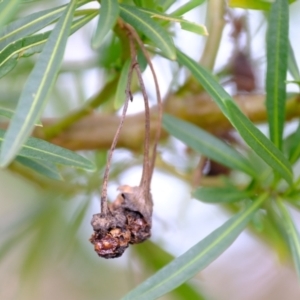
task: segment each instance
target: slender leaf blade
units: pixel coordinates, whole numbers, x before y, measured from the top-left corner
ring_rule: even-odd
[[[0,3],[0,28],[5,24],[12,18],[14,14],[17,10],[19,5],[20,0],[2,0]]]
[[[187,56],[183,53],[177,49],[177,61],[182,65],[188,68],[188,69],[195,78],[203,87],[213,99],[219,107],[225,116],[227,116],[227,110],[224,104],[225,99],[231,99],[230,95],[225,91],[223,87],[219,84],[211,73],[207,70],[201,66],[195,61]]]
[[[299,144],[300,136],[300,121],[296,130],[291,138],[291,142],[288,155],[289,155],[289,160],[291,164],[293,164],[299,159],[300,155],[300,142]]]
[[[126,98],[126,89],[128,77],[128,75],[130,67],[130,60],[127,60],[124,64],[122,68],[119,80],[115,97],[114,104],[115,109],[119,109],[124,103]]]
[[[289,13],[288,0],[276,0],[271,6],[268,31],[267,36],[267,64],[266,87],[266,103],[271,142],[272,141],[280,150],[282,147],[282,139],[285,117],[286,82],[286,78],[288,63],[289,42],[288,37]]]
[[[174,45],[173,40],[169,34],[165,31],[166,30],[154,21],[146,14],[142,11],[136,7],[128,5],[122,4],[120,7],[120,15],[122,19],[147,36],[155,45],[157,47],[166,55],[169,59],[174,60],[176,59],[176,53]]]
[[[194,125],[178,119],[172,116],[168,115],[164,115],[163,120],[163,127],[171,134],[183,142],[196,151],[201,153],[207,157],[224,165],[230,168],[239,170],[244,172],[250,175],[255,177],[256,175],[255,171],[249,161],[233,148],[232,148],[224,142]]]
[[[230,121],[245,141],[254,152],[259,156],[271,167],[276,171],[290,184],[292,184],[293,178],[292,168],[289,162],[280,150],[268,139],[263,135],[259,129],[255,127],[253,123],[242,113],[235,103],[230,100],[225,101],[226,107],[227,107]]]
[[[39,117],[45,104],[50,91],[55,81],[56,76],[58,73],[63,56],[76,5],[76,0],[70,2],[62,16],[50,35],[40,56],[26,83],[19,100],[16,112],[5,135],[5,139],[2,146],[2,150],[0,156],[0,166],[3,167],[7,166],[13,159],[24,142],[29,136],[34,125],[35,120]]]
[[[40,139],[29,137],[22,147],[18,153],[18,156],[49,162],[50,163],[64,165],[78,168],[93,171],[95,170],[95,167],[90,161],[74,152],[64,148],[55,145]],[[0,129],[0,145],[1,147],[4,139],[5,130]]]
[[[267,197],[268,195],[264,194],[256,200],[244,210],[234,216],[213,232],[182,255],[174,260],[169,264],[145,281],[122,298],[124,300],[143,300],[156,299],[170,291],[192,277],[212,262],[228,248],[245,228],[253,216],[256,211]]]
[[[197,199],[203,202],[208,203],[230,203],[238,201],[249,198],[252,195],[251,191],[247,191],[237,190],[236,188],[232,187],[202,187],[195,190],[192,195]]]
[[[62,180],[62,177],[58,171],[56,165],[47,161],[38,161],[30,158],[18,156],[17,155],[16,160],[18,162],[44,176],[57,180]]]
[[[283,228],[285,229],[288,241],[291,251],[296,271],[299,279],[300,279],[300,236],[298,231],[295,225],[293,220],[284,204],[283,204],[281,200],[277,201],[278,207],[280,209],[282,217]]]
[[[98,23],[95,35],[93,39],[92,46],[96,49],[100,47],[106,35],[112,28],[115,24],[119,15],[119,8],[118,1],[116,0],[102,0],[101,3],[100,14]]]

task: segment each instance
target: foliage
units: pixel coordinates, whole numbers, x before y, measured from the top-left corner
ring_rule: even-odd
[[[32,245],[40,245],[34,252],[36,257],[29,253],[24,263],[24,272],[36,261],[41,258],[41,252],[49,248],[49,240],[56,230],[62,229],[63,235],[78,245],[79,241],[75,236],[88,209],[88,201],[84,201],[73,215],[71,224],[67,224],[59,213],[61,202],[56,200],[62,197],[80,197],[83,193],[91,197],[100,184],[98,178],[106,162],[106,152],[97,151],[95,157],[90,153],[85,153],[88,159],[72,151],[54,144],[56,136],[63,139],[69,128],[95,109],[115,115],[124,102],[130,58],[128,39],[122,27],[122,22],[128,23],[137,31],[151,57],[167,59],[172,65],[189,71],[189,75],[181,87],[176,86],[175,96],[184,98],[187,94],[207,93],[218,107],[229,128],[234,128],[244,143],[225,139],[217,133],[198,127],[193,120],[183,120],[166,113],[163,119],[163,129],[207,160],[213,161],[227,168],[221,186],[206,187],[201,178],[192,195],[201,201],[224,207],[233,213],[230,219],[182,255],[174,259],[159,270],[162,264],[153,262],[154,274],[127,293],[122,299],[155,299],[171,292],[184,300],[184,291],[203,300],[203,295],[194,289],[187,281],[221,255],[255,219],[261,216],[262,230],[256,234],[275,245],[268,231],[275,231],[280,237],[280,241],[288,250],[288,258],[293,260],[296,273],[300,275],[300,241],[298,231],[290,211],[300,205],[298,197],[300,179],[292,172],[300,156],[299,135],[300,127],[286,139],[283,134],[286,124],[287,104],[286,81],[288,69],[294,77],[295,83],[299,82],[299,72],[289,39],[289,1],[277,0],[271,4],[265,1],[229,1],[231,6],[268,10],[268,21],[266,56],[267,61],[266,80],[266,120],[269,130],[269,137],[265,136],[243,112],[233,97],[224,88],[215,74],[181,51],[179,44],[173,41],[174,24],[179,23],[182,29],[205,36],[208,32],[205,26],[188,20],[182,16],[201,5],[203,1],[190,1],[175,10],[171,7],[174,1],[100,1],[100,10],[83,7],[95,1],[83,0],[71,0],[67,4],[30,13],[28,7],[34,7],[35,2],[5,1],[0,2],[0,76],[2,82],[13,81],[13,76],[20,71],[19,76],[26,74],[27,79],[16,102],[7,103],[4,95],[1,101],[0,115],[10,119],[7,129],[0,131],[1,154],[0,165],[26,177],[39,184],[48,191],[58,189],[52,204],[49,195],[36,211],[28,215],[29,225],[9,236],[0,248],[1,259],[35,226],[41,226]],[[99,57],[95,65],[109,78],[97,96],[83,103],[75,110],[75,104],[70,105],[73,111],[50,125],[43,121],[43,112],[47,102],[51,103],[58,84],[64,71],[63,56],[69,37],[99,15],[99,19],[90,42]],[[142,69],[148,69],[145,58],[140,52],[138,60]],[[230,175],[243,174],[244,181],[242,185]],[[85,146],[75,147],[78,143],[74,139],[68,148],[86,150]],[[113,171],[113,177],[117,178],[123,166],[119,164]],[[50,212],[58,213],[60,226],[54,221]],[[132,150],[142,150],[130,145],[130,141],[121,145]],[[71,173],[84,179],[78,185]],[[149,261],[151,257],[137,253],[142,259]],[[72,71],[75,75],[82,71],[81,67]],[[139,89],[135,81],[133,91]],[[85,129],[85,134],[90,135],[89,129]],[[72,171],[69,167],[81,169]],[[163,251],[156,244],[157,251]],[[60,184],[64,177],[65,183]]]

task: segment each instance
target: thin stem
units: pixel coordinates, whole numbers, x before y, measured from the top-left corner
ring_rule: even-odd
[[[112,156],[117,144],[121,130],[123,126],[125,119],[129,101],[132,97],[132,94],[130,90],[133,70],[135,66],[135,57],[133,51],[131,54],[131,65],[129,70],[127,83],[126,90],[126,98],[123,109],[120,122],[114,137],[113,140],[111,147],[109,151],[108,157],[105,169],[101,194],[101,212],[103,215],[107,215],[110,211],[109,210],[107,198],[107,189],[109,177],[110,168]],[[133,43],[132,39],[129,35],[130,43]]]

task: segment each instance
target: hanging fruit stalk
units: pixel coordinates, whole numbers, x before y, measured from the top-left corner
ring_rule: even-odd
[[[159,139],[161,128],[162,109],[160,93],[156,76],[152,63],[147,51],[139,37],[133,28],[129,25],[124,23],[120,23],[123,29],[127,31],[129,39],[131,55],[131,63],[129,71],[126,92],[126,98],[123,109],[121,120],[110,149],[107,164],[105,170],[101,196],[101,212],[93,216],[91,223],[94,230],[90,240],[93,245],[96,252],[99,256],[106,258],[115,258],[121,256],[129,245],[143,242],[151,236],[153,204],[150,187],[155,161],[157,144]],[[120,193],[112,203],[108,204],[107,197],[107,189],[111,159],[119,137],[120,132],[124,122],[129,102],[133,98],[130,89],[133,72],[135,69],[144,100],[145,108],[145,129],[144,148],[143,169],[141,179],[139,186],[132,187],[127,185],[120,186],[118,189]],[[154,78],[159,109],[158,113],[159,123],[159,127],[156,135],[152,154],[150,159],[150,113],[148,97],[142,77],[142,74],[137,59],[135,45],[137,41],[145,56]]]

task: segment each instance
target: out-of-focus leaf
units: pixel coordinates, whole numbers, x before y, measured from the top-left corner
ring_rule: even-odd
[[[14,111],[10,109],[2,107],[0,107],[0,116],[3,116],[9,119],[11,119],[13,117],[14,113]],[[38,122],[34,125],[42,127],[43,126],[41,122]]]
[[[294,53],[291,43],[289,43],[289,48],[288,65],[288,69],[290,73],[294,79],[299,85],[300,79],[300,75],[299,70]]]
[[[195,78],[203,87],[213,99],[222,111],[225,116],[227,116],[227,110],[223,102],[227,99],[231,99],[230,95],[225,91],[223,87],[219,84],[211,73],[207,70],[201,66],[195,61],[187,56],[183,53],[177,49],[177,59],[180,64],[188,68],[188,69],[192,74]]]
[[[59,173],[55,164],[47,161],[40,161],[32,159],[25,157],[17,156],[15,160],[27,167],[43,175],[52,179],[58,180],[62,180],[60,173]]]
[[[151,18],[159,18],[157,19],[165,20],[171,22],[178,22],[183,30],[189,31],[200,35],[208,35],[207,28],[203,25],[197,24],[197,23],[186,20],[181,17],[178,17],[162,13],[147,9],[141,9],[141,11],[151,16]]]
[[[255,170],[252,167],[251,163],[237,151],[233,148],[232,148],[224,142],[205,131],[191,124],[181,120],[169,115],[164,115],[163,122],[163,127],[172,135],[177,138],[196,151],[215,161],[216,161],[230,168],[236,169],[244,172],[254,177],[256,176]]]
[[[297,128],[297,129],[290,139],[289,156],[289,160],[291,164],[293,164],[299,159],[300,155],[300,142],[299,144],[300,138],[300,121]]]
[[[2,0],[0,3],[0,28],[5,24],[11,19],[12,19],[14,15],[18,8],[20,0]]]
[[[203,202],[210,203],[229,203],[238,201],[249,198],[252,194],[250,191],[244,191],[238,190],[233,187],[202,187],[195,190],[192,195],[197,199],[198,199]]]
[[[203,3],[204,3],[204,0],[193,0],[189,1],[178,8],[173,12],[169,15],[176,16],[181,16],[186,13],[199,6]]]
[[[124,64],[122,69],[121,72],[119,80],[115,97],[114,101],[114,105],[115,109],[119,109],[124,103],[126,98],[126,88],[128,79],[128,75],[131,63],[130,64],[130,60],[127,60]]]
[[[164,250],[158,245],[151,242],[150,240],[145,243],[139,244],[135,246],[133,250],[140,256],[143,262],[149,270],[156,271],[160,269],[172,261],[174,257]],[[178,300],[184,300],[188,299],[199,300],[205,300],[205,296],[201,295],[198,289],[194,288],[192,284],[186,282],[171,291],[171,295],[174,296]],[[148,258],[151,257],[151,260]]]
[[[142,32],[146,36],[153,42],[155,46],[161,50],[165,56],[172,60],[176,60],[176,53],[173,41],[171,37],[166,30],[154,21],[146,14],[142,11],[136,7],[128,5],[122,4],[120,7],[120,15],[124,20],[126,22],[133,26],[136,29]]]
[[[83,169],[94,171],[95,167],[90,161],[74,152],[63,148],[42,140],[36,138],[30,137],[18,153],[18,156],[20,156],[38,160],[40,160],[57,164],[65,165]],[[5,133],[6,132],[0,128],[0,145],[2,144]]]
[[[27,139],[31,132],[35,122],[39,117],[46,103],[47,97],[53,86],[60,67],[69,33],[77,1],[73,0],[67,7],[49,37],[39,58],[24,87],[17,106],[16,111],[7,131],[2,146],[0,157],[0,166],[3,167],[7,166],[13,159],[18,152],[25,140]]]
[[[112,28],[115,24],[119,15],[119,8],[118,1],[116,0],[102,0],[101,3],[100,14],[98,23],[95,35],[92,43],[94,48],[99,48],[102,43],[102,42],[106,35]]]
[[[30,36],[19,40],[7,46],[4,50],[0,52],[0,78],[4,76],[14,68],[18,62],[20,58],[28,57],[34,54],[39,53],[43,50],[43,48],[48,38],[52,31],[48,31],[43,33]],[[97,11],[89,14],[74,21],[71,26],[70,35],[77,31],[79,29],[91,20],[97,15]]]
[[[287,0],[276,0],[272,5],[269,16],[269,23],[267,37],[267,64],[266,87],[266,103],[271,142],[272,141],[280,150],[282,147],[282,138],[285,119],[286,84],[286,79],[288,60],[289,43],[288,38],[289,9]]]
[[[293,178],[292,168],[289,162],[280,150],[268,139],[263,135],[260,130],[256,128],[252,122],[242,113],[235,103],[230,100],[224,102],[228,110],[229,118],[230,121],[245,141],[254,152],[258,155],[269,165],[275,170],[291,185]]]
[[[226,250],[235,240],[244,229],[262,203],[267,198],[267,194],[263,194],[244,210],[234,216],[201,241],[191,248],[185,253],[174,260],[169,264],[134,289],[122,298],[124,300],[143,300],[156,299],[167,293],[184,282],[192,277],[207,266]]]
[[[261,0],[229,0],[229,6],[232,7],[237,7],[246,9],[265,10],[270,10],[272,2],[271,1]],[[296,1],[297,0],[289,0],[289,3],[292,3]]]
[[[299,280],[300,278],[300,238],[299,233],[287,209],[283,203],[281,202],[283,201],[278,200],[277,203],[282,216],[282,224],[286,234],[293,259],[295,268],[298,275]]]

